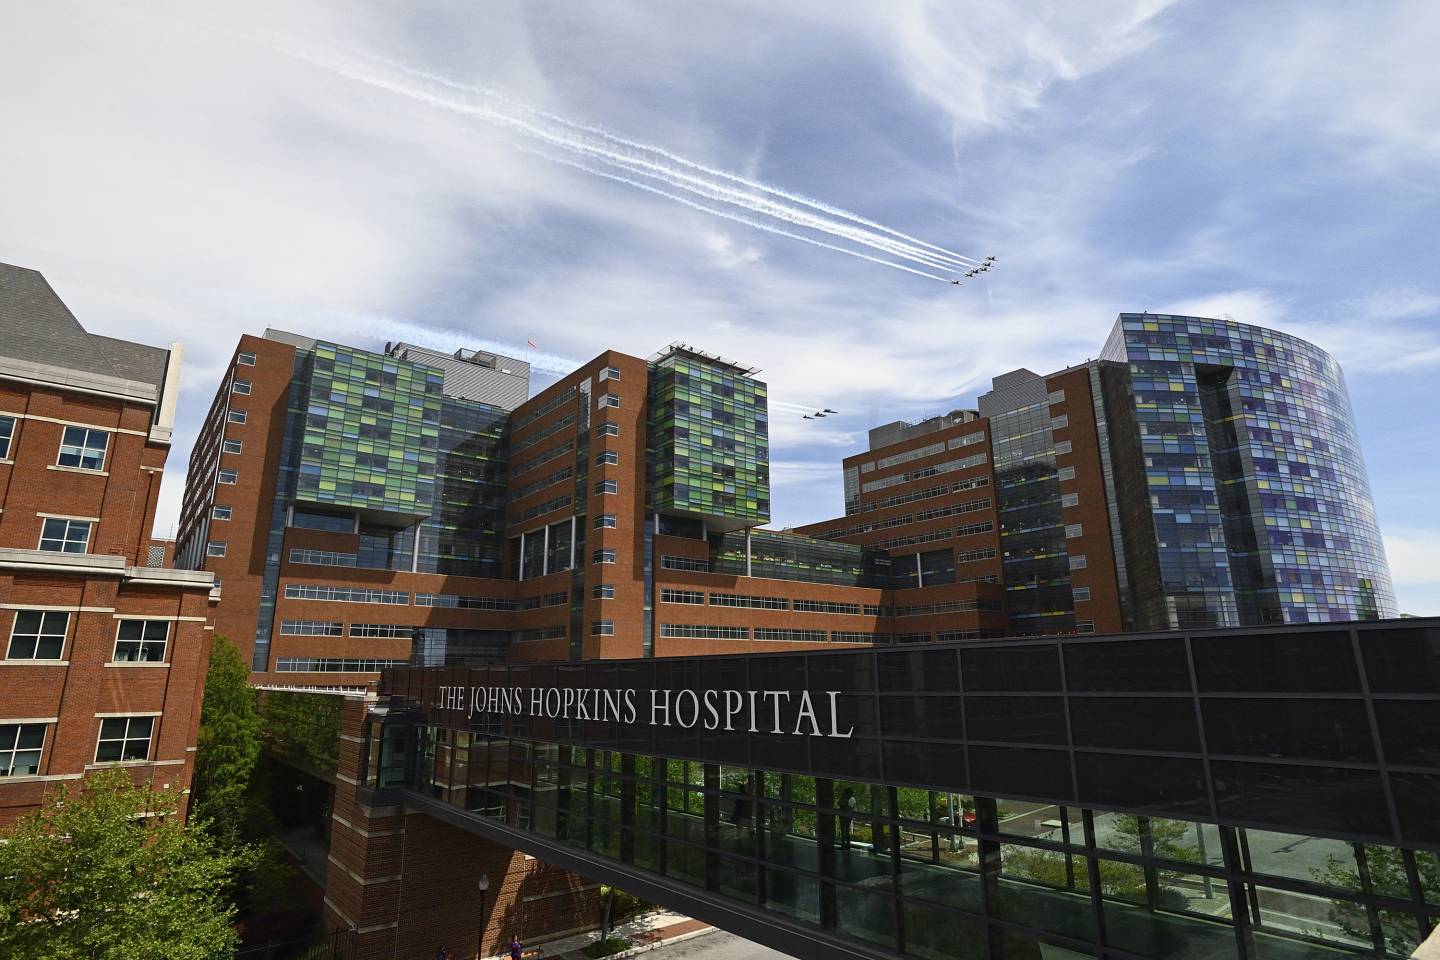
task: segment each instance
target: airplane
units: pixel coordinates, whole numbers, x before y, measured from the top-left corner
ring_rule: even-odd
[[[985,258],[987,262],[992,262],[996,261],[997,258],[994,256],[989,256]]]
[[[804,419],[809,420],[815,419],[811,416],[809,415],[802,415],[803,420]]]
[[[823,412],[829,414],[838,414],[838,411],[828,408],[823,408]]]
[[[819,418],[823,418],[828,415],[822,412],[818,411],[813,414],[814,417]]]
[[[961,283],[962,282],[958,279],[954,279],[956,280],[951,280],[950,282],[955,285],[960,285]]]

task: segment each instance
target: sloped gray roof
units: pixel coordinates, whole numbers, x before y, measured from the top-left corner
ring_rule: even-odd
[[[0,262],[0,356],[27,362],[150,384],[159,390],[165,373],[168,350],[88,333],[39,271]]]

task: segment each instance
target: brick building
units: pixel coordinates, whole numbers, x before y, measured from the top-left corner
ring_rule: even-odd
[[[0,634],[6,646],[0,665],[0,825],[36,808],[50,782],[79,779],[89,770],[113,766],[127,769],[136,781],[176,793],[183,809],[188,792],[210,634],[211,575],[167,568],[165,544],[150,537],[173,422],[181,354],[178,343],[162,349],[87,333],[37,271],[0,264],[0,584]]]
[[[293,685],[360,687],[386,666],[488,659],[565,660],[810,648],[814,644],[879,643],[1368,618],[1395,612],[1387,572],[1340,370],[1323,351],[1287,335],[1231,322],[1122,314],[1101,359],[1044,376],[1022,369],[997,377],[973,410],[872,429],[869,450],[843,461],[846,516],[788,531],[761,529],[769,518],[767,390],[753,369],[677,344],[645,360],[609,350],[529,398],[523,361],[468,351],[446,354],[398,343],[380,354],[277,332],[242,339],[190,462],[177,562],[211,570],[226,584],[217,629],[251,650],[256,678]]]

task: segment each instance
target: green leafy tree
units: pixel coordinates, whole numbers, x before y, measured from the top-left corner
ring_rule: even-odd
[[[235,850],[244,841],[247,792],[261,747],[262,719],[257,709],[256,692],[247,683],[249,671],[237,648],[225,638],[216,635],[212,644],[197,742],[193,813],[222,845]]]
[[[203,831],[185,829],[165,796],[133,785],[123,771],[103,771],[72,787],[50,793],[43,807],[0,833],[0,956],[46,960],[93,958],[109,960],[214,960],[234,956],[233,908],[224,895],[228,879],[242,858],[224,851]]]
[[[1409,896],[1408,880],[1400,848],[1365,844],[1364,849],[1372,890],[1376,893],[1407,900]],[[1378,912],[1387,947],[1395,953],[1407,954],[1418,945],[1418,929],[1410,905],[1399,906],[1380,906]],[[1326,885],[1350,891],[1358,891],[1363,887],[1354,855],[1343,859],[1330,856],[1325,867],[1311,871],[1314,879]],[[1353,937],[1363,940],[1370,938],[1369,922],[1364,906],[1337,898],[1330,901],[1330,919]],[[1440,890],[1440,856],[1421,852],[1416,857],[1422,889]]]

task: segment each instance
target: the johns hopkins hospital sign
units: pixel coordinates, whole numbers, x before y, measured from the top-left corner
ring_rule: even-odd
[[[662,689],[561,687],[550,686],[439,685],[432,707],[438,710],[463,714],[468,718],[530,717],[564,720],[594,721],[655,727],[850,739],[855,729],[840,718],[840,691],[818,691],[782,689]]]

